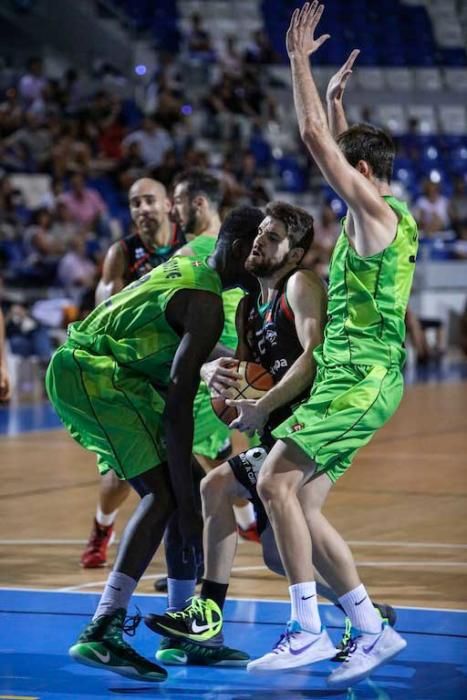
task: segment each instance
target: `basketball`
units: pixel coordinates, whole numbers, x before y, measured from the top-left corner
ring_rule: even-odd
[[[232,387],[229,391],[229,399],[260,399],[274,384],[272,375],[260,365],[252,362],[233,360],[232,367],[241,377],[236,387]],[[221,420],[228,425],[237,417],[238,413],[236,407],[226,405],[226,397],[220,396],[214,396],[211,400],[214,411],[219,418]]]

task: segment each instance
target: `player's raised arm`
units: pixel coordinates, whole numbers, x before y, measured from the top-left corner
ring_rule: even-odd
[[[125,274],[126,264],[125,253],[120,242],[116,242],[110,246],[106,254],[103,265],[102,275],[96,288],[95,299],[97,305],[114,294],[120,291],[126,285]]]
[[[172,363],[170,381],[167,392],[165,415],[165,424],[168,462],[170,477],[178,508],[181,533],[186,544],[195,541],[203,522],[195,504],[191,460],[193,437],[193,401],[200,382],[200,368],[210,354],[222,332],[224,317],[221,297],[209,292],[195,291],[185,291],[178,293],[169,305],[168,312],[170,321],[174,328],[179,328],[182,338]]]
[[[360,52],[358,49],[352,51],[346,61],[336,73],[331,78],[328,84],[326,95],[327,112],[329,125],[332,135],[336,138],[348,128],[348,125],[343,104],[343,97],[347,81],[351,75],[353,65]]]
[[[315,0],[310,4],[306,2],[301,10],[294,11],[287,34],[287,49],[291,65],[294,101],[301,137],[326,180],[347,203],[360,229],[358,240],[359,253],[364,256],[378,253],[390,244],[395,234],[397,222],[395,215],[368,179],[369,167],[367,161],[361,160],[354,164],[349,162],[335,141],[328,127],[326,115],[310,70],[309,56],[316,52],[330,35],[323,35],[315,39],[314,34],[325,7]]]

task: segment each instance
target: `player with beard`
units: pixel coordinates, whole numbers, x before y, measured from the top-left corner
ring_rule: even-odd
[[[151,615],[146,618],[147,625],[157,633],[177,635],[178,654],[169,659],[158,651],[157,658],[166,663],[178,664],[194,662],[216,665],[220,656],[217,646],[224,644],[220,628],[214,637],[207,639],[215,623],[219,627],[237,544],[233,502],[240,497],[249,498],[255,506],[264,560],[269,569],[281,575],[285,575],[270,523],[255,487],[259,470],[274,442],[271,431],[291,414],[293,409],[308,397],[315,373],[313,350],[323,341],[323,331],[326,320],[326,293],[323,283],[313,271],[300,268],[313,240],[313,219],[306,211],[282,202],[267,205],[266,213],[245,266],[259,281],[260,293],[246,295],[240,304],[237,320],[239,344],[236,356],[262,365],[274,377],[274,387],[262,398],[256,401],[241,400],[227,402],[237,407],[240,416],[230,425],[248,430],[252,419],[256,428],[262,429],[261,444],[234,457],[208,475],[202,482],[204,528],[205,574],[199,599],[195,599],[181,614]],[[227,394],[236,373],[221,358],[203,366],[201,374],[213,392]],[[337,604],[337,596],[317,573],[320,594]],[[387,605],[375,604],[383,617],[390,615],[393,623],[393,611]],[[348,651],[345,637],[336,660],[342,660]],[[248,660],[237,653],[237,665],[245,665]],[[192,631],[193,620],[203,630],[200,634]]]
[[[129,207],[135,231],[130,235],[112,244],[108,250],[103,263],[102,275],[96,290],[96,305],[118,292],[128,284],[138,279],[155,267],[166,261],[186,242],[181,228],[170,221],[171,203],[163,184],[150,178],[143,178],[136,181],[129,190]],[[114,536],[114,524],[119,508],[132,490],[126,481],[118,479],[113,470],[101,463],[100,468],[101,475],[98,505],[91,533],[85,549],[81,556],[81,565],[85,568],[96,568],[104,566],[107,560],[108,547]]]

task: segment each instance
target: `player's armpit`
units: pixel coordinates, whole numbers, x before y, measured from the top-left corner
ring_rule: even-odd
[[[105,257],[103,265],[102,276],[96,288],[96,304],[100,303],[125,287],[125,276],[127,263],[124,251],[120,243],[116,241],[109,249]]]

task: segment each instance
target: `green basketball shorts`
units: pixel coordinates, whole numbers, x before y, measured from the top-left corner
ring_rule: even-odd
[[[298,406],[290,417],[273,431],[274,439],[292,439],[316,464],[318,473],[326,472],[334,483],[349,467],[358,449],[368,443],[376,431],[388,421],[397,409],[403,395],[403,378],[399,367],[367,366],[347,366],[337,367],[319,367],[309,399]]]
[[[74,439],[84,447],[98,454],[98,468],[103,474],[111,467],[120,479],[131,479],[166,461],[165,444],[162,432],[162,416],[165,404],[164,399],[147,380],[119,366],[111,357],[93,355],[66,342],[53,356],[47,371],[46,386],[49,397],[58,415]]]
[[[213,459],[220,453],[229,439],[230,433],[227,425],[218,419],[212,408],[209,389],[205,383],[201,382],[198,392],[195,398],[193,410],[194,421],[195,425],[194,430],[193,453],[197,454]]]

